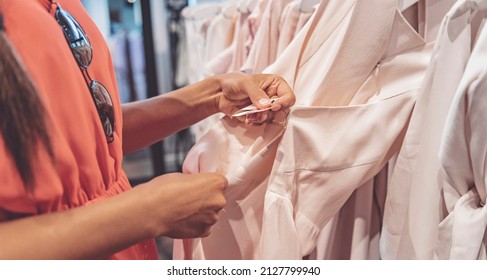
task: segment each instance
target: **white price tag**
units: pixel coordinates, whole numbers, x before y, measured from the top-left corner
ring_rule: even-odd
[[[274,107],[271,106],[266,108],[260,109],[253,105],[249,105],[239,110],[232,115],[234,117],[244,116],[247,115],[270,110]],[[270,100],[271,104],[271,105],[277,100],[280,98],[274,98]]]

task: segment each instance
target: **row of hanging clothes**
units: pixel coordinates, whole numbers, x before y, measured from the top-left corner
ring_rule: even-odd
[[[250,73],[261,73],[264,68],[272,63],[278,55],[282,52],[311,16],[320,0],[302,1],[298,0],[266,1],[253,0],[243,1],[228,0],[223,2],[212,2],[186,7],[182,12],[183,21],[178,28],[180,38],[184,38],[178,46],[178,55],[175,79],[178,86],[187,85],[213,75],[239,71]],[[197,140],[202,135],[218,120],[224,115],[216,114],[195,125],[190,129]]]
[[[239,0],[191,7],[182,12],[186,19],[186,73],[190,83],[209,75],[235,71],[279,74],[290,84],[296,95],[296,103],[287,114],[281,114],[281,121],[251,128],[227,116],[211,121],[185,159],[183,169],[185,173],[217,172],[227,177],[230,186],[226,189],[227,204],[208,238],[175,240],[173,259],[487,259],[485,230],[487,225],[486,201],[487,109],[487,67],[487,0],[322,0],[318,2],[306,0]]]

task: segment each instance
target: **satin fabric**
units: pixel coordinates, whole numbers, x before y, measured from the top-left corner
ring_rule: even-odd
[[[218,222],[213,226],[211,235],[203,239],[175,240],[173,259],[255,259],[255,246],[259,243],[264,194],[268,183],[268,176],[272,167],[279,138],[283,131],[283,124],[273,124],[259,127],[250,130],[240,122],[226,117],[220,121],[206,134],[202,137],[198,143],[190,152],[185,160],[183,168],[183,173],[216,172],[225,175],[229,182],[229,187],[226,192],[227,204],[221,212]]]
[[[188,57],[188,64],[183,66],[185,75],[187,75],[188,82],[189,84],[197,82],[204,78],[203,68],[205,64],[205,60],[207,40],[207,32],[213,18],[219,14],[221,8],[219,4],[215,3],[206,3],[199,6],[187,7],[181,12],[184,20],[186,41],[187,47],[192,49],[192,51],[187,51],[186,53]]]
[[[389,13],[391,20],[387,47],[379,58],[374,57],[373,42],[368,42],[363,33],[348,33],[344,41],[362,39],[365,53],[370,55],[348,61],[358,50],[347,49],[353,42],[341,47],[340,51],[350,55],[336,55],[332,65],[334,70],[324,77],[326,82],[315,83],[316,90],[301,90],[311,95],[305,97],[299,94],[297,102],[319,104],[314,106],[295,106],[291,111],[288,125],[277,153],[277,159],[283,154],[283,160],[274,165],[265,199],[263,226],[259,257],[269,259],[298,259],[308,255],[315,248],[320,231],[341,208],[354,190],[364,185],[371,185],[370,179],[380,171],[391,157],[399,148],[414,101],[415,95],[421,84],[433,45],[426,42],[410,27],[401,14],[393,9]],[[359,220],[358,231],[366,232],[378,221],[367,221],[362,227]],[[316,69],[320,65],[308,66],[307,70]],[[337,70],[347,68],[355,70],[346,72]],[[364,72],[367,64],[372,66],[368,72]],[[367,250],[367,243],[357,239],[355,243],[364,243]],[[353,20],[361,21],[358,14]],[[344,66],[359,63],[356,67]],[[360,82],[362,77],[366,78],[365,82]],[[349,90],[359,85],[355,91]],[[361,25],[355,21],[353,26]],[[382,16],[388,12],[381,11]],[[312,86],[305,84],[304,88]],[[380,120],[395,120],[384,122]]]
[[[290,43],[294,39],[297,28],[297,24],[299,20],[301,13],[299,9],[300,1],[296,0],[287,4],[284,8],[280,19],[278,28],[279,32],[279,36],[277,44],[277,51],[276,56],[279,56]]]
[[[250,30],[249,29],[248,18],[250,14],[249,10],[243,11],[239,10],[235,24],[235,31],[233,39],[230,45],[218,55],[209,61],[207,63],[204,67],[203,73],[206,77],[218,74],[222,74],[235,71],[238,71],[245,61],[247,57],[247,53],[245,50],[245,43],[248,39]]]
[[[486,179],[486,157],[487,153],[485,121],[487,117],[487,101],[485,93],[487,89],[487,77],[485,65],[487,58],[487,29],[485,25],[487,14],[485,10],[481,12],[482,26],[464,73],[454,97],[446,121],[445,130],[441,143],[439,153],[440,168],[439,173],[439,185],[443,191],[443,195],[448,215],[439,225],[438,243],[435,252],[435,257],[441,259],[487,259],[485,231],[487,227],[487,219],[486,194],[487,190]],[[478,7],[486,8],[487,1],[470,1],[469,5],[473,13]],[[457,13],[451,17],[465,15],[457,9]]]
[[[248,73],[260,73],[276,59],[277,51],[277,46],[280,34],[279,33],[279,23],[283,9],[292,0],[273,0],[267,2],[265,8],[262,12],[260,23],[255,32],[256,32],[249,49],[249,53],[245,63],[241,66],[241,71]]]
[[[438,225],[444,217],[440,182],[438,172],[440,165],[439,152],[444,130],[446,125],[446,117],[470,56],[473,42],[479,25],[479,17],[468,1],[457,1],[442,23],[431,63],[428,69],[428,73],[419,95],[405,139],[395,164],[391,170],[391,177],[389,183],[384,215],[384,221],[381,239],[381,257],[385,259],[434,259],[434,252],[438,239]]]
[[[265,71],[283,75],[293,87],[297,95],[297,105],[291,110],[281,142],[276,142],[282,130],[273,130],[273,135],[260,131],[259,141],[251,138],[238,149],[227,149],[228,145],[215,145],[211,142],[221,143],[237,137],[233,132],[215,134],[211,130],[205,141],[197,144],[185,162],[188,171],[200,172],[205,165],[201,161],[210,155],[233,159],[228,162],[218,160],[208,169],[223,172],[231,182],[227,193],[230,203],[209,237],[205,239],[176,243],[175,258],[281,258],[298,259],[308,254],[314,249],[319,231],[340,208],[354,190],[377,174],[399,147],[414,102],[416,91],[420,86],[432,49],[408,24],[396,10],[395,1],[324,1],[306,28],[293,42],[301,52],[286,50],[275,64]],[[225,120],[215,126],[219,132],[225,127],[237,128],[236,124]],[[232,162],[238,163],[235,170],[224,170]],[[216,249],[222,242],[229,245],[224,251]],[[252,138],[254,128],[242,133]],[[265,205],[262,212],[262,196],[265,191]],[[252,151],[247,157],[242,155],[242,151]],[[250,155],[259,155],[265,151],[265,157],[255,157]],[[257,129],[268,129],[272,126],[265,126]],[[236,171],[240,180],[234,179]],[[256,169],[260,176],[253,176]],[[236,192],[238,199],[232,200]],[[247,168],[248,165],[260,167]]]
[[[224,73],[229,72],[240,71],[240,69],[247,59],[249,52],[251,46],[261,22],[261,16],[269,0],[250,0],[246,5],[246,10],[239,10],[239,14],[237,22],[238,27],[236,30],[234,39],[231,47],[230,64]]]
[[[205,50],[202,68],[203,68],[205,64],[215,57],[225,49],[229,46],[227,38],[228,34],[231,32],[233,17],[237,15],[236,3],[230,3],[225,6],[221,5],[222,9],[221,12],[214,17],[210,17],[211,19],[206,33],[206,37],[204,50]]]
[[[378,175],[358,188],[350,197],[340,210],[325,226],[321,231],[317,243],[316,249],[307,259],[381,259],[379,246],[383,221],[385,199],[387,191],[387,185],[390,175],[389,169],[395,165],[395,155]],[[454,1],[416,1],[419,5],[403,11],[404,17],[414,26],[419,29],[418,32],[429,42],[435,40],[439,27],[444,16]]]

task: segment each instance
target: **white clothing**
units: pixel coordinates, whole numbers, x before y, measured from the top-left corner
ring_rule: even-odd
[[[438,172],[440,165],[438,153],[447,114],[471,52],[472,38],[471,28],[476,21],[471,21],[473,11],[467,1],[462,0],[457,2],[444,19],[425,81],[420,92],[405,139],[398,156],[396,163],[392,168],[386,201],[381,241],[381,257],[385,259],[432,259],[434,255],[434,249],[438,239],[438,225],[443,218],[440,188],[438,182]],[[449,4],[445,0],[442,4]]]
[[[486,165],[487,151],[487,128],[485,124],[487,117],[487,29],[484,24],[487,14],[483,13],[482,29],[471,55],[449,111],[439,153],[441,169],[439,175],[439,183],[442,188],[448,215],[440,224],[438,246],[435,251],[435,257],[441,259],[487,259],[486,243],[487,215],[486,199],[487,187]]]
[[[315,248],[319,232],[340,209],[355,189],[366,183],[380,172],[389,159],[399,150],[415,99],[416,94],[420,87],[434,46],[419,36],[396,9],[396,1],[390,0],[324,0],[314,15],[277,61],[263,72],[281,74],[291,84],[296,94],[297,102],[290,112],[285,131],[278,123],[249,128],[227,118],[219,122],[196,144],[184,162],[185,173],[214,171],[225,175],[230,183],[226,192],[228,203],[208,238],[175,242],[174,258],[201,259],[299,259],[309,254]]]
[[[241,68],[241,71],[248,73],[260,73],[276,59],[277,45],[279,38],[279,23],[283,9],[291,0],[273,0],[268,2],[262,14],[259,26],[257,27],[255,35],[252,41],[247,59],[245,63]]]

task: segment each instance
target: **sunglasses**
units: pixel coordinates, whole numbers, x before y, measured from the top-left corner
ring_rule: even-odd
[[[55,18],[61,27],[65,37],[77,63],[89,88],[93,100],[96,106],[108,144],[111,143],[114,139],[113,133],[115,124],[113,103],[110,95],[106,87],[96,80],[91,79],[88,72],[88,68],[92,61],[93,53],[91,44],[86,34],[77,20],[57,3],[53,2],[56,6]]]

